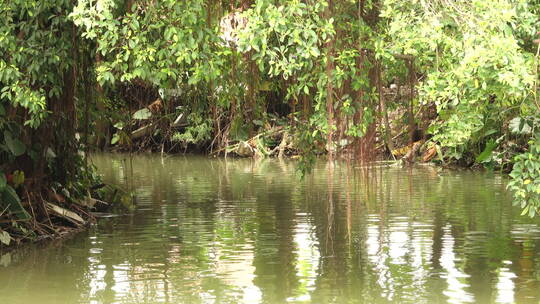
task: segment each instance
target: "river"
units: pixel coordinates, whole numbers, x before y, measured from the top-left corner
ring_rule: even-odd
[[[194,156],[137,155],[104,154],[93,156],[93,160],[106,182],[118,184],[135,194],[135,208],[112,217],[102,219],[88,230],[68,240],[43,246],[26,246],[19,250],[0,254],[0,303],[313,303],[539,303],[540,296],[540,221],[520,216],[520,209],[511,205],[511,196],[506,190],[506,177],[496,173],[442,170],[429,166],[404,168],[378,163],[365,167],[352,164],[318,162],[312,172],[301,180],[293,161],[209,158]]]

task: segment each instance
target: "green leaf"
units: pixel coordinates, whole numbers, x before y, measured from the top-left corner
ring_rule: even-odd
[[[120,137],[118,133],[115,133],[112,138],[111,141],[111,145],[115,145],[120,139]]]
[[[25,175],[23,171],[17,170],[13,172],[13,187],[16,188],[25,182]]]
[[[487,143],[485,148],[483,152],[477,156],[476,161],[478,163],[482,163],[488,161],[491,157],[493,150],[497,147],[497,143],[495,141],[491,141]]]
[[[7,180],[5,174],[2,172],[0,172],[0,192],[2,192],[5,188],[7,184]]]
[[[8,232],[4,231],[3,230],[0,234],[0,242],[1,242],[7,246],[9,246],[9,245],[11,241],[11,237]]]
[[[26,148],[24,144],[19,140],[15,138],[13,138],[11,132],[5,130],[4,135],[4,140],[6,145],[10,151],[14,156],[19,156],[25,153],[26,152]]]
[[[113,125],[116,129],[122,130],[123,129],[125,125],[124,126],[124,122],[119,122]]]
[[[143,108],[134,113],[133,116],[134,119],[143,120],[145,120],[151,117],[152,115],[152,114],[148,108]]]
[[[45,153],[46,160],[47,158],[48,160],[56,158],[57,155],[56,154],[52,148],[48,147]]]
[[[29,220],[31,217],[22,205],[19,197],[15,191],[12,187],[7,185],[1,195],[2,200],[0,202],[0,208],[5,209],[7,208],[10,212],[17,216],[18,219],[25,220]]]
[[[531,134],[532,130],[532,129],[526,121],[526,120],[520,117],[516,117],[510,121],[509,126],[510,131],[515,134]]]
[[[526,205],[528,206],[524,207],[521,213],[521,216],[526,215],[529,211],[530,205]]]
[[[531,218],[535,216],[536,212],[536,208],[534,206],[530,206],[528,214]]]

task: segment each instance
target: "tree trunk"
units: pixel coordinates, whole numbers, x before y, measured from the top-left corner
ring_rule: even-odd
[[[95,122],[95,144],[98,149],[103,149],[107,148],[108,141],[107,132],[108,125],[107,121],[101,115]],[[104,102],[103,103],[105,96],[104,91],[99,82],[96,82],[96,95],[95,102],[98,113],[106,113],[106,108]],[[98,52],[95,58],[96,66],[99,66],[102,60],[101,56]]]
[[[378,76],[377,79],[377,88],[380,108],[383,115],[384,125],[385,130],[384,134],[384,138],[385,144],[391,155],[394,148],[392,141],[391,131],[386,103],[382,87],[382,69],[379,61],[377,61]]]
[[[334,39],[333,37],[328,40],[326,44],[326,77],[327,75],[326,98],[327,122],[328,123],[327,140],[327,146],[328,156],[329,160],[333,160],[335,151],[334,150],[333,136],[334,130],[334,101],[333,72],[334,68],[333,63],[334,43]],[[327,19],[331,18],[333,11],[333,0],[328,0],[328,6],[326,10],[326,17]]]
[[[416,128],[416,124],[414,120],[414,116],[413,103],[415,97],[414,94],[414,88],[416,81],[415,77],[416,79],[414,68],[414,59],[409,59],[408,62],[409,83],[410,89],[410,97],[408,111],[409,132],[410,144],[414,144],[414,135]]]

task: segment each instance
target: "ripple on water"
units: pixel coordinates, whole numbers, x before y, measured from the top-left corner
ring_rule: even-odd
[[[313,173],[300,180],[296,174],[294,161],[213,160],[197,157],[160,158],[142,155],[134,158],[132,171],[127,162],[108,156],[96,160],[107,182],[121,183],[127,178],[136,195],[136,209],[127,216],[103,219],[87,233],[56,247],[30,251],[20,258],[0,254],[0,302],[13,303],[336,303],[537,303],[540,299],[540,240],[539,221],[519,218],[519,210],[513,207],[505,190],[505,179],[499,175],[462,171],[439,171],[430,167],[405,169],[383,165],[363,168],[338,164],[332,168],[325,163],[318,163]]]

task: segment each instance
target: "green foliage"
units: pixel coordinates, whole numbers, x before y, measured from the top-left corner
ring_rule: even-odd
[[[47,116],[47,99],[61,97],[64,74],[72,62],[72,41],[70,24],[66,13],[72,9],[72,5],[67,1],[50,0],[40,1],[31,1],[16,0],[12,1],[3,1],[0,6],[0,99],[4,103],[8,102],[12,105],[23,107],[30,114],[24,123],[34,128],[39,126]]]
[[[509,174],[512,178],[507,187],[514,193],[515,203],[516,205],[520,205],[523,210],[522,214],[527,214],[532,217],[540,213],[540,134],[536,134],[536,139],[529,142],[529,150],[526,152],[515,157],[513,171]]]
[[[255,51],[252,57],[257,63],[260,69],[272,77],[281,76],[285,79],[292,77],[306,77],[310,70],[317,68],[318,61],[325,60],[321,50],[322,44],[334,35],[333,19],[325,19],[320,17],[328,3],[324,1],[316,1],[312,3],[305,3],[298,1],[287,1],[279,6],[267,0],[258,0],[252,9],[246,11],[243,16],[247,19],[247,26],[238,32],[239,50],[243,52]],[[306,90],[310,86],[306,83],[301,90]]]
[[[504,123],[517,113],[508,109],[517,109],[526,115],[539,110],[533,103],[534,90],[536,79],[534,65],[535,57],[531,50],[523,47],[524,41],[532,41],[538,29],[538,21],[527,0],[512,0],[456,2],[453,6],[436,1],[385,1],[382,15],[389,21],[384,49],[384,54],[392,53],[412,55],[415,59],[416,67],[426,74],[425,80],[419,85],[420,103],[435,103],[441,118],[431,127],[433,139],[448,151],[447,157],[460,159],[464,152],[489,139],[480,135],[495,127],[497,133],[502,135]],[[496,124],[485,125],[486,120]]]
[[[5,231],[1,231],[0,234],[0,242],[4,244],[9,246],[9,245],[11,242],[11,237],[9,233]]]
[[[211,138],[212,126],[212,122],[210,119],[206,119],[201,116],[197,114],[192,114],[188,116],[189,126],[182,132],[177,132],[172,136],[172,140],[184,143],[185,145],[190,144],[198,144],[205,141],[209,140]]]
[[[85,121],[76,115],[85,107],[86,98],[82,98],[81,91],[90,92],[91,83],[82,84],[78,79],[88,79],[94,74],[90,72],[91,60],[95,56],[90,45],[80,39],[80,33],[69,16],[74,7],[74,1],[54,0],[35,1],[31,0],[0,1],[0,217],[19,221],[1,221],[0,235],[4,244],[21,237],[25,238],[33,234],[26,229],[36,229],[37,225],[30,224],[33,216],[36,221],[41,221],[46,214],[45,208],[32,208],[32,216],[24,209],[37,203],[33,195],[58,188],[71,202],[89,194],[88,190],[98,180],[83,157],[84,142],[75,134],[82,130]]]
[[[132,13],[120,11],[124,1],[104,0],[100,1],[80,0],[71,15],[76,25],[84,30],[83,37],[97,41],[97,51],[108,59],[97,67],[97,80],[102,84],[113,84],[117,81],[124,82],[140,79],[164,88],[175,88],[177,83],[185,81],[192,85],[216,78],[222,71],[222,61],[217,50],[219,41],[218,33],[213,29],[207,28],[205,2],[201,0],[179,1],[170,0],[154,2],[148,1],[136,1]]]
[[[521,135],[530,135],[534,134],[536,129],[540,126],[540,117],[534,116],[528,116],[522,117],[518,116],[509,121],[509,129],[511,133]]]
[[[481,154],[476,157],[476,162],[479,163],[485,163],[490,161],[493,151],[497,146],[498,144],[496,141],[492,140],[487,143],[485,148],[482,152]]]
[[[10,131],[5,130],[7,131],[4,131],[4,141],[5,145],[8,149],[11,154],[16,157],[21,155],[25,153],[26,149],[25,145],[18,139],[17,138],[13,138],[13,136]]]
[[[364,19],[358,19],[357,5],[346,2],[334,3],[331,9],[327,1],[279,1],[257,0],[253,6],[242,14],[246,21],[246,26],[237,30],[239,50],[250,55],[263,73],[273,81],[284,80],[286,92],[285,101],[296,106],[301,100],[309,99],[312,106],[308,111],[309,115],[300,111],[291,114],[296,115],[295,133],[297,137],[310,144],[297,144],[306,162],[302,168],[308,168],[315,149],[309,145],[321,144],[320,140],[323,136],[336,131],[336,125],[330,125],[327,102],[330,94],[334,104],[331,111],[338,112],[351,122],[346,125],[346,136],[355,137],[363,136],[367,128],[374,120],[372,115],[374,110],[369,103],[377,98],[377,94],[372,89],[373,84],[369,82],[368,70],[374,66],[369,58],[362,57],[362,52],[367,53],[373,46],[370,36],[374,34],[376,28],[367,26]],[[350,93],[366,92],[361,100],[357,97],[353,98]],[[352,118],[359,112],[364,113],[355,119],[355,124]],[[367,8],[373,5],[372,1],[366,1]],[[362,40],[361,49],[357,43]],[[360,103],[366,103],[363,108]]]
[[[22,220],[26,220],[30,219],[30,215],[27,212],[22,205],[19,197],[12,186],[7,183],[6,177],[4,173],[0,171],[0,215],[7,211],[15,215],[18,219]]]
[[[152,114],[148,108],[144,108],[140,110],[139,110],[133,114],[133,118],[139,120],[144,120],[149,119],[152,115]]]

